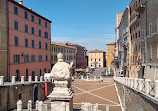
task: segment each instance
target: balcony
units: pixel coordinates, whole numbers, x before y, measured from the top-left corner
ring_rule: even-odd
[[[140,20],[140,15],[136,15],[133,19],[132,17],[130,21],[130,27],[132,25],[139,20]]]
[[[140,13],[142,13],[145,9],[146,5],[145,1],[140,1],[142,2],[138,3],[137,7],[135,7],[135,10]]]

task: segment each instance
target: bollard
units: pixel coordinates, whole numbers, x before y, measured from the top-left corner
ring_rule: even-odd
[[[85,103],[84,106],[84,111],[88,111],[88,103]]]
[[[139,85],[138,89],[141,91],[143,87],[143,79],[139,79],[138,83],[139,81]]]
[[[155,83],[155,87],[154,96],[156,98],[158,98],[158,80],[157,80],[153,83]]]
[[[98,111],[98,103],[96,103],[96,107],[97,111]]]
[[[40,76],[40,82],[43,82],[43,76]]]
[[[44,104],[44,111],[48,111],[48,107],[47,104]]]
[[[29,82],[32,82],[32,76],[29,76]]]
[[[28,111],[32,111],[32,101],[30,99],[28,102]]]
[[[24,84],[25,83],[24,76],[21,76],[21,84]]]
[[[38,105],[39,101],[37,99],[36,104],[36,109],[38,109]]]
[[[89,79],[87,75],[87,81]]]
[[[0,85],[4,85],[4,76],[0,76]]]
[[[93,107],[93,111],[97,111],[97,108],[95,104]]]
[[[15,76],[12,76],[12,84],[15,84]]]
[[[84,102],[82,102],[81,109],[82,110],[84,110]]]
[[[66,104],[67,103],[63,102],[61,104],[61,111],[66,111]]]
[[[101,81],[103,79],[101,75],[100,78]]]
[[[43,102],[41,100],[38,104],[38,111],[43,111]]]
[[[35,82],[38,82],[38,76],[35,76]]]
[[[109,106],[106,106],[106,111],[109,111]]]
[[[96,80],[96,76],[94,76],[94,80]]]
[[[17,103],[17,111],[22,111],[23,109],[22,105],[23,107],[22,102],[20,99]]]
[[[83,75],[81,75],[81,80],[83,80]]]

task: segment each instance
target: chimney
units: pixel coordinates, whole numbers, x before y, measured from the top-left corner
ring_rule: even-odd
[[[19,4],[23,5],[23,1],[21,0],[19,0]]]

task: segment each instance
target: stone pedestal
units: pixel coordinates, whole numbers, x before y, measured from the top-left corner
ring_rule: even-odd
[[[73,111],[73,99],[74,93],[71,88],[71,82],[66,81],[68,80],[62,81],[57,81],[55,80],[54,82],[55,86],[52,92],[48,97],[49,100],[50,98],[51,102],[51,111],[59,111],[65,107],[65,110],[62,111]],[[63,106],[63,102],[64,102],[66,106]]]

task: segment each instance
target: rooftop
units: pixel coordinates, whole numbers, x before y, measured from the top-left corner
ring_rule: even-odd
[[[111,43],[105,44],[108,45],[115,45],[117,43],[113,42]]]
[[[62,43],[58,43],[51,41],[51,44],[54,45],[63,46],[64,47],[76,49],[76,48],[71,46],[67,46],[67,45]]]
[[[105,52],[97,49],[95,49],[91,51],[88,52],[91,53],[101,53]]]

